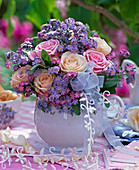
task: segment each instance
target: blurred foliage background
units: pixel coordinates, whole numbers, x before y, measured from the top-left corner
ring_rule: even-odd
[[[40,30],[41,25],[47,22],[52,18],[63,20],[69,17],[72,17],[79,21],[89,24],[92,30],[97,30],[101,37],[105,39],[115,50],[119,50],[123,48],[128,49],[131,54],[130,59],[134,60],[139,66],[139,0],[0,0],[0,68],[0,75],[1,73],[0,81],[5,89],[11,89],[10,82],[10,78],[12,73],[12,69],[7,70],[4,66],[6,60],[5,56],[5,52],[12,50],[17,50],[19,46],[24,40],[27,37],[36,36],[38,31]],[[117,26],[117,22],[121,23],[121,27]],[[119,21],[115,22],[113,21],[113,17]],[[126,25],[125,30],[122,24]],[[123,62],[120,58],[118,62]]]

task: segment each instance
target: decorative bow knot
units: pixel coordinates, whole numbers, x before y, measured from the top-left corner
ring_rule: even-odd
[[[101,87],[103,87],[104,77],[105,76],[97,76],[94,72],[93,74],[93,69],[95,65],[95,63],[91,61],[89,62],[88,62],[85,72],[78,72],[78,74],[76,78],[71,80],[70,83],[71,85],[73,90],[78,91],[83,91],[83,90],[87,92],[87,91],[92,89],[98,86]]]

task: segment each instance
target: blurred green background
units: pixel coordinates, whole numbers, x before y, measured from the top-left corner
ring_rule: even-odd
[[[81,0],[83,1],[75,0],[13,0],[0,0],[0,81],[5,89],[11,89],[10,82],[10,78],[12,74],[12,69],[5,68],[5,61],[6,63],[5,52],[12,50],[17,50],[19,46],[24,40],[27,36],[28,37],[36,36],[38,31],[40,30],[41,25],[47,22],[52,18],[60,19],[61,21],[69,17],[73,17],[75,19],[84,23],[88,23],[92,30],[97,30],[101,37],[105,39],[113,48],[115,50],[119,50],[123,48],[128,49],[131,54],[130,59],[134,60],[139,66],[139,0]],[[113,22],[110,16],[118,18],[118,22],[123,23],[127,25],[127,30],[122,27],[117,26],[117,23]],[[87,9],[89,5],[89,7],[94,7],[95,10]],[[130,29],[131,34],[127,33]],[[119,59],[119,62],[122,62],[122,59]],[[106,18],[105,11],[108,15]]]

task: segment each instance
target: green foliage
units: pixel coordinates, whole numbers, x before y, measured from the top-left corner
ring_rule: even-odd
[[[106,91],[104,90],[108,90],[111,94],[115,94],[116,92],[115,87],[116,89],[117,84],[121,81],[121,79],[117,77],[113,77],[109,78],[109,81],[104,81],[104,85],[102,89],[101,88],[101,92]]]
[[[4,18],[6,18],[8,22],[8,27],[7,32],[9,37],[11,37],[14,27],[14,25],[11,20],[11,16],[13,16],[16,8],[16,4],[15,0],[10,0],[8,4],[7,10],[4,15]]]
[[[25,16],[27,12],[27,10],[30,4],[30,1],[28,0],[16,0],[16,15],[19,19],[21,23],[22,22],[26,20],[26,17]]]
[[[92,24],[91,21],[92,15],[92,11],[86,9],[80,6],[72,6],[68,12],[68,17],[71,17],[78,21],[80,21],[84,23],[85,25],[87,23],[91,28]]]
[[[33,0],[28,9],[26,16],[26,18],[30,20],[33,24],[40,29],[41,25],[46,23],[47,22],[51,19],[51,15],[53,15],[56,19],[59,18],[60,18],[60,13],[58,13],[58,9],[55,8],[55,0],[48,1],[44,0],[37,1]]]
[[[72,108],[76,115],[80,115],[80,104],[79,101],[77,105],[72,105]]]
[[[133,60],[138,66],[139,64],[139,43],[137,43],[132,45],[131,45],[129,49],[130,55],[129,59]]]
[[[47,52],[43,49],[41,52],[41,57],[43,61],[44,61],[46,66],[50,66],[51,68],[52,64],[51,60]]]

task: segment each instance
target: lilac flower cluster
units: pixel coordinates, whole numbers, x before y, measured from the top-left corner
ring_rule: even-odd
[[[62,113],[73,114],[71,115],[75,114],[71,106],[72,105],[70,105],[66,103],[63,105],[58,105],[56,106],[56,110],[55,110],[52,109],[54,108],[52,103],[50,103],[46,100],[42,99],[41,98],[38,102],[37,108],[45,112],[46,113],[55,114],[55,111],[57,111],[56,112],[61,114]]]
[[[80,91],[78,92],[74,92],[70,86],[69,86],[70,84],[69,83],[72,78],[78,75],[74,74],[73,74],[69,76],[64,76],[66,75],[63,73],[58,71],[57,73],[56,69],[60,67],[56,66],[54,67],[50,67],[50,69],[48,69],[48,72],[58,74],[58,76],[56,76],[53,82],[52,86],[49,87],[47,91],[47,97],[49,101],[55,105],[55,106],[60,104],[63,105],[67,104],[71,106],[72,105],[76,105],[78,102],[80,95],[81,92]],[[68,75],[70,73],[66,74]]]
[[[74,22],[76,21],[72,18],[69,18],[64,21],[60,22],[59,20],[53,19],[50,20],[49,24],[46,24],[42,25],[41,30],[38,34],[38,38],[39,37],[44,40],[54,39],[58,39],[60,42],[60,44],[57,50],[57,52],[63,53],[64,52],[68,50],[82,54],[83,52],[92,47],[94,47],[94,49],[97,45],[97,42],[92,39],[94,38],[90,38],[88,35],[87,28],[83,23],[79,22]]]
[[[12,63],[16,66],[12,69],[15,71],[19,69],[18,68],[26,65],[30,63],[30,59],[28,57],[24,52],[20,53],[21,52],[15,52],[11,51],[6,53],[6,58],[8,59],[5,65],[8,69],[11,68],[11,63]]]
[[[134,66],[131,62],[130,64],[127,64],[126,68],[125,66],[125,71],[127,76],[126,80],[127,84],[132,83],[133,83],[134,79],[133,75],[134,75],[136,71],[135,70]]]
[[[108,77],[108,78],[114,76],[118,76],[119,78],[123,78],[121,77],[126,76],[126,80],[127,84],[132,83],[133,83],[134,79],[133,75],[134,75],[136,71],[135,70],[134,65],[131,63],[126,65],[128,66],[125,67],[125,71],[124,69],[123,71],[121,67],[117,67],[116,63],[113,61],[113,65],[107,69],[106,74]],[[123,87],[122,86],[122,84],[124,83],[121,82],[117,84],[117,88]]]
[[[11,107],[7,107],[7,104],[3,104],[3,106],[0,106],[0,125],[4,126],[2,125],[4,125],[8,126],[14,118],[15,115],[15,111],[11,109],[13,108]]]

